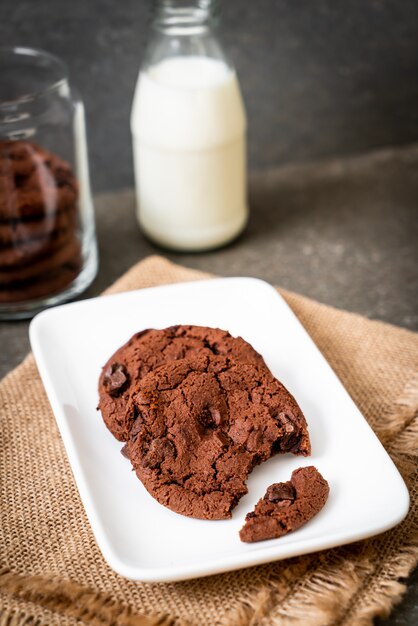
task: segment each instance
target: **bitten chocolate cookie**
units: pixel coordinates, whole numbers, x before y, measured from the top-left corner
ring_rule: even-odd
[[[232,356],[235,360],[265,366],[263,358],[244,339],[232,337],[229,332],[223,330],[189,325],[179,325],[160,330],[149,329],[136,334],[112,355],[103,368],[99,381],[99,408],[105,423],[112,434],[120,441],[128,441],[131,424],[130,418],[126,416],[126,406],[131,390],[138,380],[162,364],[197,354]]]
[[[310,443],[305,419],[294,398],[267,368],[247,363],[239,363],[228,357],[209,355],[173,361],[155,370],[138,382],[132,393],[126,413],[133,422],[130,441],[125,445],[125,453],[131,461],[138,477],[152,496],[161,504],[180,514],[203,519],[224,519],[230,517],[232,509],[247,491],[246,480],[253,467],[277,453],[291,452],[300,455],[309,455]]]
[[[276,484],[269,486],[264,497],[256,504],[254,511],[247,514],[244,526],[240,532],[240,539],[244,542],[253,542],[280,537],[299,528],[306,523],[320,511],[326,503],[329,493],[329,485],[314,466],[296,469],[292,474],[290,481]]]

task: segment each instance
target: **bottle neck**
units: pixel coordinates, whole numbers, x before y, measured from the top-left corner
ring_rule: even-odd
[[[218,5],[217,0],[158,0],[153,21],[153,28],[158,31],[168,35],[195,35],[210,30],[216,26],[218,15]]]

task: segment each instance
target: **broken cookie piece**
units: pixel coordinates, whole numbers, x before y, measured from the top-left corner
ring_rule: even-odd
[[[290,482],[276,483],[268,487],[265,496],[258,501],[253,512],[247,514],[244,525],[239,534],[242,542],[253,542],[280,537],[302,526],[318,513],[326,503],[329,492],[329,485],[314,466],[309,466],[293,471]]]

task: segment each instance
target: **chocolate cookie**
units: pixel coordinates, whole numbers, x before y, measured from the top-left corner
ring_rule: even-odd
[[[26,188],[13,193],[8,203],[9,218],[4,214],[2,220],[0,212],[0,222],[9,219],[18,218],[25,220],[29,220],[43,218],[48,215],[54,214],[74,207],[77,200],[77,194],[75,190],[70,187],[57,188],[55,181],[51,180],[50,184],[44,184],[39,188],[30,189]]]
[[[0,285],[9,285],[13,283],[25,281],[35,278],[42,277],[45,273],[56,270],[67,263],[76,261],[79,262],[81,258],[81,247],[79,242],[75,237],[70,237],[67,243],[63,242],[61,246],[51,252],[51,254],[39,260],[34,260],[29,264],[22,266],[14,266],[7,268],[7,270],[0,268]]]
[[[63,228],[55,231],[45,236],[20,243],[17,245],[0,245],[0,271],[11,271],[36,262],[42,259],[51,257],[57,251],[66,246],[72,241],[77,241],[75,231],[71,228]]]
[[[129,438],[131,422],[126,415],[126,406],[131,390],[138,380],[162,364],[196,354],[233,356],[236,360],[265,366],[263,358],[242,337],[234,338],[227,331],[197,326],[185,326],[179,325],[160,330],[151,329],[139,332],[113,354],[104,366],[99,381],[99,408],[107,427],[118,440],[125,441]]]
[[[329,485],[314,466],[296,469],[292,474],[290,481],[271,485],[267,490],[265,496],[258,501],[253,512],[247,514],[244,526],[240,532],[240,539],[244,542],[253,542],[280,537],[301,527],[319,512],[326,503],[329,493]]]
[[[0,174],[9,176],[11,173],[15,177],[29,177],[35,169],[37,164],[36,160],[46,156],[46,153],[38,146],[26,141],[6,141],[0,141]]]
[[[77,222],[77,215],[73,206],[73,210],[63,211],[49,214],[42,219],[24,220],[11,220],[6,223],[0,223],[0,247],[15,246],[25,246],[29,241],[42,239],[49,236],[55,231],[61,231],[67,229],[75,229]]]
[[[35,280],[24,281],[6,285],[0,284],[0,303],[21,302],[29,300],[33,300],[58,293],[62,291],[72,283],[81,271],[81,259],[76,259],[70,263],[63,264],[58,270],[51,271],[41,275]]]
[[[22,220],[38,218],[57,211],[71,208],[76,203],[78,194],[78,186],[70,165],[55,155],[30,142],[20,141],[12,142],[4,141],[0,143],[0,222],[6,223],[10,220]]]
[[[34,299],[56,293],[68,286],[81,270],[81,247],[78,231],[78,185],[70,165],[57,156],[35,144],[27,141],[0,141],[0,303],[11,303]]]
[[[161,504],[180,514],[203,519],[224,519],[230,517],[232,509],[247,491],[246,480],[253,467],[277,453],[291,452],[300,455],[309,455],[310,445],[305,418],[295,400],[285,388],[265,367],[236,361],[228,357],[209,355],[173,361],[156,369],[138,382],[130,398],[127,410],[128,419],[132,421],[131,438],[125,447],[125,451],[141,481],[152,496]]]

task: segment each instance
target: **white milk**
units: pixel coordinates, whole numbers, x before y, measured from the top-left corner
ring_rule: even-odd
[[[140,226],[147,235],[161,245],[176,249],[197,250],[219,246],[234,238],[244,227],[247,221],[246,186],[245,112],[235,73],[222,61],[197,56],[193,57],[173,57],[140,72],[134,98],[131,121],[133,139],[138,215]]]

